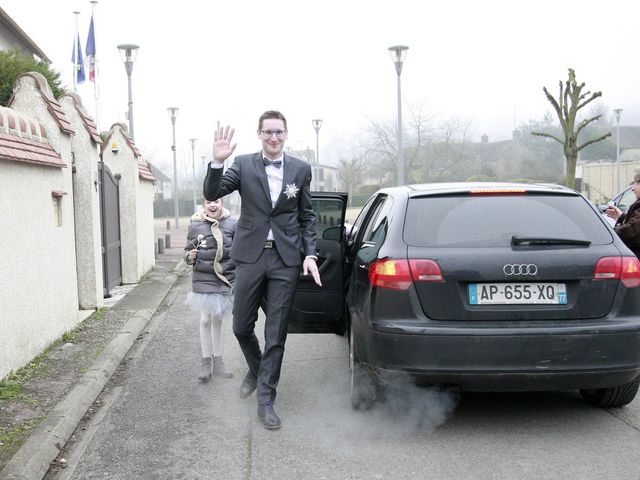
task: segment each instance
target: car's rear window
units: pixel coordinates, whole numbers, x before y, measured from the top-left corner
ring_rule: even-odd
[[[595,212],[581,196],[528,194],[530,195],[469,195],[410,198],[408,204],[404,230],[404,237],[406,244],[414,246],[510,246],[513,235],[525,237],[543,237],[579,240],[587,240],[594,244],[607,244],[612,242],[611,233]]]

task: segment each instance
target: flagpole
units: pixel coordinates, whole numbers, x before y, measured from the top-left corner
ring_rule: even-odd
[[[99,104],[98,100],[99,96],[98,80],[99,76],[98,68],[97,49],[94,50],[93,57],[94,79],[94,90],[95,112],[95,122],[98,133],[100,132],[99,125]],[[93,37],[94,41],[94,47],[95,49],[96,29],[95,20],[97,0],[91,0],[92,8]]]
[[[79,35],[78,19],[80,12],[78,11],[74,11],[75,19],[75,31],[73,41],[73,52],[74,52],[73,56],[74,60],[73,77],[73,82],[74,92],[78,93],[77,92],[77,78],[79,67],[78,41]]]

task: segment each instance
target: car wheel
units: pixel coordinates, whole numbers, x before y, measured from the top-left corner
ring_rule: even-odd
[[[350,382],[350,397],[352,407],[357,410],[365,410],[371,408],[375,402],[376,396],[376,390],[375,385],[371,378],[370,373],[360,364],[355,347],[355,340],[353,332],[353,327],[351,326],[349,332],[349,360]]]
[[[632,381],[622,385],[608,388],[592,389],[586,389],[580,390],[582,397],[591,404],[600,407],[620,407],[629,404],[635,397],[638,391],[640,384],[640,375]]]

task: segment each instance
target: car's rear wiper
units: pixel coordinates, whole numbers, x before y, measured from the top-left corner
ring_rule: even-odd
[[[530,245],[590,245],[591,241],[586,240],[572,239],[553,238],[541,237],[522,237],[514,235],[511,240],[511,245],[521,245],[525,244]]]

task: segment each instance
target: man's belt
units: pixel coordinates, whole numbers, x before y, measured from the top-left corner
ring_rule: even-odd
[[[265,250],[266,249],[270,249],[275,248],[275,241],[273,240],[267,240],[264,245]]]

